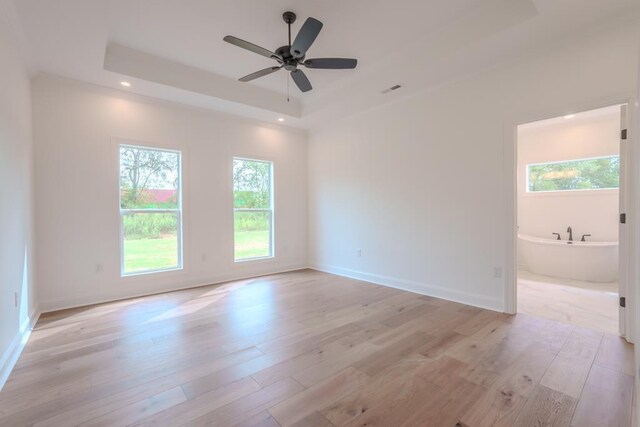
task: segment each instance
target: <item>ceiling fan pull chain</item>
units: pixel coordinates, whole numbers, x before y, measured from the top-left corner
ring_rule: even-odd
[[[289,89],[290,84],[289,80],[289,76],[290,75],[286,74],[287,84],[287,102],[290,102]]]

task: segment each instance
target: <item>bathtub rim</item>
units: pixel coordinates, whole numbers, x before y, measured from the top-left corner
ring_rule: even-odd
[[[584,242],[580,241],[572,241],[571,243],[567,240],[560,240],[527,235],[519,233],[517,235],[518,241],[524,241],[530,243],[541,245],[564,246],[591,248],[607,248],[619,246],[619,242],[613,241],[588,241]]]

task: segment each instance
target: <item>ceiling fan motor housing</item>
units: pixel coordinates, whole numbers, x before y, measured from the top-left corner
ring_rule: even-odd
[[[291,46],[282,46],[277,49],[275,53],[282,58],[284,67],[286,70],[291,71],[297,69],[298,63],[304,61],[304,56],[300,58],[294,58],[291,52]]]

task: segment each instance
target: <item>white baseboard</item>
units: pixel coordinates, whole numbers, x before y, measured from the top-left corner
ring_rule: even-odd
[[[383,276],[368,273],[329,265],[313,264],[309,268],[320,271],[364,281],[380,285],[407,291],[433,297],[447,300],[494,311],[500,312],[504,312],[504,300],[461,291],[448,288],[439,287],[423,283],[409,281],[393,277]]]
[[[300,263],[285,265],[277,268],[269,267],[257,269],[245,274],[237,274],[231,273],[214,277],[209,277],[185,280],[177,280],[176,283],[168,287],[157,288],[146,291],[129,293],[123,292],[117,292],[98,295],[59,298],[52,300],[39,301],[40,308],[42,313],[46,313],[61,310],[117,301],[122,300],[141,297],[163,293],[219,284],[231,281],[248,279],[262,276],[289,272],[308,268],[307,264]]]
[[[9,377],[9,376],[18,360],[40,315],[40,311],[36,311],[33,315],[28,316],[22,323],[17,333],[0,360],[0,391],[1,391]]]

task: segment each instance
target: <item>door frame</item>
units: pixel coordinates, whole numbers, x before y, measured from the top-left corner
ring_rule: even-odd
[[[626,307],[624,311],[624,324],[620,325],[620,332],[624,331],[624,337],[630,342],[634,342],[636,335],[636,288],[638,271],[634,263],[626,260],[638,259],[639,240],[635,209],[640,201],[638,194],[640,187],[638,183],[640,159],[640,152],[633,142],[635,137],[637,106],[635,95],[630,93],[611,96],[593,101],[550,108],[543,111],[521,114],[505,120],[504,127],[504,164],[506,211],[505,232],[507,246],[506,251],[504,285],[504,313],[517,314],[517,141],[517,129],[519,125],[580,112],[617,105],[627,104],[627,147],[625,151],[626,177],[624,192],[619,194],[620,200],[625,199],[626,205],[626,247],[620,247],[621,255],[619,263],[621,282],[625,281]]]

